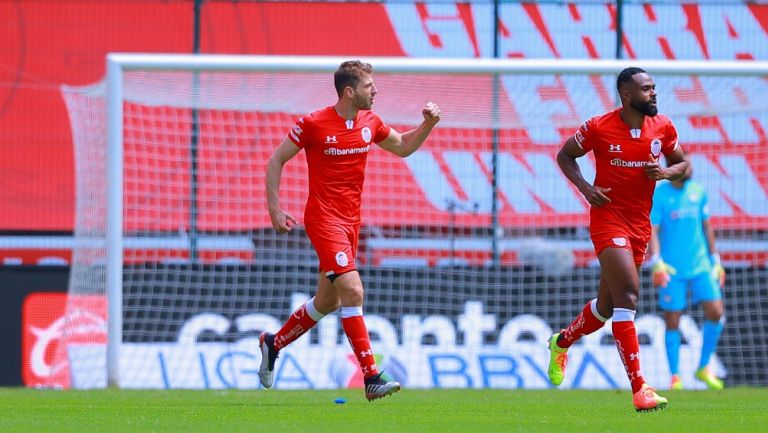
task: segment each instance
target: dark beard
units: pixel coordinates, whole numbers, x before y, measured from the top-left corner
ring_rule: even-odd
[[[356,95],[354,100],[353,102],[355,106],[359,109],[364,110],[370,110],[372,106],[369,99],[368,98],[357,95]]]
[[[630,101],[630,106],[634,109],[648,116],[653,117],[658,114],[658,109],[655,105],[651,105],[650,101],[646,102],[639,102],[632,100],[634,101]]]

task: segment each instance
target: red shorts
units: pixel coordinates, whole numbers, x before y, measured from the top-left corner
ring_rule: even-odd
[[[601,231],[596,233],[591,232],[591,238],[594,245],[595,252],[598,257],[605,248],[619,248],[628,249],[632,253],[634,262],[637,267],[645,261],[645,254],[647,249],[648,239],[643,239],[629,235],[628,231],[613,226],[611,229]]]
[[[360,224],[322,223],[305,224],[305,229],[318,255],[320,271],[327,276],[340,275],[357,269],[355,262],[358,244]]]

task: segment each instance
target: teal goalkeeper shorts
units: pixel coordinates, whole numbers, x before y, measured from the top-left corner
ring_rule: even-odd
[[[686,300],[689,289],[691,294],[691,304],[695,305],[701,302],[714,301],[722,298],[722,293],[719,285],[712,276],[710,272],[703,272],[691,277],[681,277],[671,276],[671,279],[666,288],[659,288],[659,306],[664,311],[683,311],[686,307]]]

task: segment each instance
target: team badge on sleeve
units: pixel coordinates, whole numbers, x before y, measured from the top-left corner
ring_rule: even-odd
[[[650,148],[651,152],[654,156],[658,156],[660,154],[661,150],[661,145],[662,147],[661,140],[658,138],[654,138],[651,142]]]

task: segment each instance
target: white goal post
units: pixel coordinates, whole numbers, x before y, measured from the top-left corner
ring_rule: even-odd
[[[206,107],[206,98],[215,98],[216,89],[198,88],[201,82],[196,73],[267,73],[279,75],[321,74],[326,80],[328,90],[332,91],[332,73],[346,57],[204,55],[112,53],[107,56],[106,99],[106,164],[104,178],[106,182],[105,242],[107,317],[108,323],[106,361],[106,382],[110,386],[123,386],[120,361],[123,342],[124,287],[125,241],[124,199],[126,182],[135,182],[137,179],[126,179],[124,145],[126,126],[126,101],[134,100],[131,92],[142,86],[140,76],[128,84],[125,75],[132,73],[145,73],[149,76],[154,73],[184,72],[194,76],[191,86],[183,89],[186,99],[180,106],[192,106],[195,113],[198,107]],[[538,76],[601,76],[609,91],[611,81],[620,70],[629,66],[643,67],[655,78],[670,76],[730,77],[759,79],[768,76],[768,62],[720,61],[614,60],[510,59],[408,58],[377,57],[361,57],[373,65],[375,74],[392,74],[409,77],[418,75],[448,77],[445,84],[438,83],[429,90],[437,92],[433,97],[446,114],[439,127],[458,128],[466,127],[493,130],[507,128],[511,116],[496,94],[485,98],[494,102],[482,107],[472,107],[471,99],[476,90],[460,87],[464,81],[459,80],[450,88],[451,76],[469,77],[474,76],[493,77]],[[461,209],[455,214],[453,205],[449,205],[447,220],[451,226],[451,256],[453,260],[455,245],[469,245],[483,235],[475,236],[474,240],[453,238],[453,224],[472,226],[472,215],[478,208],[488,216],[483,224],[507,226],[499,215],[508,210],[496,205],[500,192],[494,189],[492,203],[486,210],[480,201],[474,203],[474,209]],[[516,241],[499,233],[499,227],[494,227],[488,244],[481,240],[467,248],[493,249],[492,259],[498,259],[505,248]],[[397,124],[406,124],[404,119],[409,118],[418,121],[419,111],[408,108],[399,113],[398,103],[379,111],[385,121]],[[291,100],[302,97],[302,90],[298,90],[299,94],[286,96],[294,90],[290,83],[272,96],[276,98],[286,97]],[[751,101],[747,111],[766,113],[767,97],[761,101]],[[156,103],[160,107],[178,94],[178,89],[172,89],[167,96],[160,97]],[[316,106],[299,107],[300,111],[289,113],[297,116],[322,107],[313,101]],[[712,114],[707,107],[685,108],[678,114],[687,115],[686,110],[701,110],[701,115]],[[454,107],[440,99],[452,101],[464,100],[467,106]],[[441,98],[440,88],[445,88],[444,94],[461,94],[463,98]],[[139,99],[141,103],[151,106],[156,104],[143,95]],[[425,309],[439,313],[442,307],[429,304]],[[545,226],[557,227],[564,225],[552,216],[552,223]],[[517,106],[514,117],[521,118],[520,111],[527,109]],[[412,91],[420,97],[426,93],[423,88]],[[375,254],[374,235],[368,253]],[[564,128],[578,126],[571,120],[569,124],[557,125]],[[228,88],[222,92],[236,96],[237,91]],[[282,127],[286,134],[292,124],[287,121]],[[660,98],[660,111],[666,114],[664,108],[665,100]],[[372,258],[367,264],[386,266]],[[472,182],[463,185],[470,196]],[[401,100],[411,97],[405,92],[398,95]],[[430,181],[426,176],[419,185],[423,187]],[[258,143],[264,146],[275,146],[277,142]],[[518,230],[526,230],[524,217]],[[392,241],[384,235],[381,244]],[[424,81],[416,80],[415,86],[423,86]],[[511,200],[511,192],[507,192],[504,200]],[[379,186],[374,182],[371,187],[380,192]],[[590,293],[594,287],[585,287],[585,293]],[[460,111],[467,112],[467,116],[455,115]],[[447,159],[441,163],[450,165],[454,162]],[[333,100],[325,99],[325,105],[333,104]],[[381,92],[392,92],[396,89],[389,88]],[[653,306],[651,302],[646,302],[650,311]],[[264,89],[275,89],[269,83]],[[534,133],[530,133],[531,140],[535,140]],[[585,297],[574,302],[587,301]],[[556,202],[551,208],[558,210]],[[385,215],[377,209],[377,215]],[[560,203],[571,203],[564,199]],[[543,313],[537,310],[531,314]],[[597,110],[592,115],[601,114]],[[457,292],[452,296],[462,296]],[[215,101],[211,106],[217,108]],[[263,101],[267,104],[275,101]],[[274,111],[286,111],[279,108]]]

